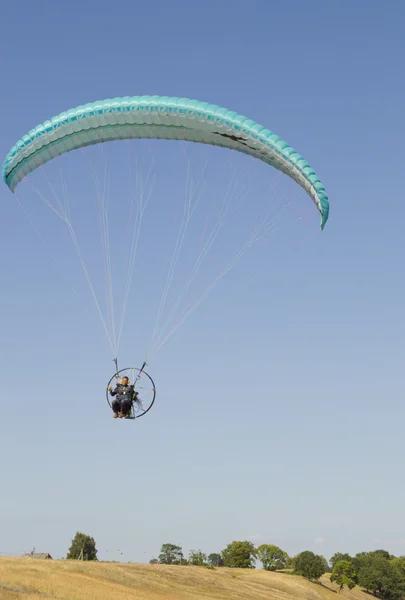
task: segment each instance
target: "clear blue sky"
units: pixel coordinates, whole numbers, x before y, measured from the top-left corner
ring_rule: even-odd
[[[130,148],[145,159],[155,154],[156,185],[137,260],[120,357],[121,363],[141,363],[153,323],[181,215],[187,160],[199,174],[208,159],[207,190],[199,223],[184,247],[174,289],[180,290],[196,235],[204,235],[206,215],[214,218],[234,168],[249,190],[248,201],[222,231],[199,282],[203,289],[237,248],[232,244],[248,235],[254,206],[259,219],[274,188],[285,190],[305,217],[305,243],[299,244],[302,233],[281,235],[251,250],[188,319],[148,365],[159,390],[153,411],[135,423],[114,421],[104,398],[105,385],[112,373],[113,359],[66,232],[58,218],[21,184],[21,200],[94,317],[89,320],[6,186],[1,187],[0,318],[0,351],[3,392],[0,425],[0,552],[17,554],[33,548],[63,557],[77,529],[95,537],[100,557],[147,562],[166,541],[214,553],[235,539],[275,542],[291,554],[310,548],[329,557],[336,551],[356,552],[380,547],[405,555],[404,407],[405,388],[403,139],[405,134],[403,64],[405,49],[405,6],[403,2],[271,2],[261,1],[151,2],[29,2],[25,0],[2,8],[0,57],[3,75],[0,146],[2,157],[28,129],[63,110],[95,100],[124,95],[158,94],[195,98],[228,107],[272,129],[305,156],[321,178],[330,196],[330,219],[321,235],[316,208],[298,187],[276,177],[265,164],[223,150],[137,141]],[[97,210],[88,200],[87,185],[71,156],[48,168],[57,180],[60,166],[66,168],[72,206],[89,267],[98,289],[103,283]],[[128,200],[117,184],[111,221],[113,242],[121,238],[128,216]],[[112,173],[129,157],[122,148],[109,151]],[[268,256],[280,242],[293,250],[269,263]]]

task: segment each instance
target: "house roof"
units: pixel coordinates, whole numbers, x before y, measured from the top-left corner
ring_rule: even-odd
[[[52,559],[52,556],[48,553],[27,553],[23,554],[23,557],[29,558],[40,559]]]

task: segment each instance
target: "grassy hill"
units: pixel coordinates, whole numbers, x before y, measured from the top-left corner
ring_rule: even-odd
[[[130,564],[99,562],[95,563],[59,560],[31,560],[20,558],[0,558],[0,600],[156,600],[186,600],[190,599],[213,600],[231,599],[236,600],[336,600],[338,587],[330,582],[328,574],[323,576],[320,584],[309,582],[302,578],[285,573],[275,573],[258,570],[220,568],[213,570],[198,567]],[[366,600],[368,596],[358,587],[351,591],[345,590],[338,596],[343,600]]]

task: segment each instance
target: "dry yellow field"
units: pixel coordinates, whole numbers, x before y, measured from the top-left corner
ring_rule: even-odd
[[[336,600],[338,587],[330,583],[328,574],[321,579],[322,585],[309,582],[300,577],[284,573],[274,573],[261,570],[233,569],[222,568],[211,570],[199,567],[130,564],[99,562],[94,563],[59,560],[32,560],[20,558],[0,558],[0,600],[136,600],[186,600],[190,599],[213,600],[231,599],[238,600],[258,600],[262,599],[283,600]],[[345,600],[366,600],[367,596],[359,587],[351,591],[344,590],[338,597]]]

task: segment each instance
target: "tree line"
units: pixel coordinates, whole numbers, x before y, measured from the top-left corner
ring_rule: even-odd
[[[158,557],[150,560],[150,564],[178,565],[190,565],[213,569],[222,567],[254,569],[256,560],[261,561],[264,571],[279,571],[301,576],[316,583],[327,572],[331,582],[335,582],[341,591],[345,586],[350,589],[359,586],[378,597],[387,600],[405,600],[405,556],[396,557],[385,550],[378,550],[358,553],[353,556],[347,553],[336,552],[329,561],[325,557],[306,550],[292,557],[278,546],[270,544],[262,544],[257,547],[250,541],[233,541],[221,551],[207,554],[199,550],[191,550],[185,559],[181,546],[170,543],[163,544]],[[71,544],[66,559],[97,560],[97,551],[94,538],[78,531]]]
[[[158,558],[153,558],[150,563],[181,565],[193,565],[211,568],[221,567],[236,568],[255,568],[255,561],[259,559],[266,571],[286,571],[295,575],[299,575],[311,581],[317,582],[325,573],[329,574],[330,581],[337,583],[340,592],[345,586],[351,590],[357,585],[385,600],[405,600],[405,556],[396,557],[385,550],[379,550],[357,553],[354,557],[347,553],[336,552],[329,561],[324,556],[315,554],[311,551],[304,551],[292,557],[278,546],[270,544],[262,544],[256,548],[251,541],[234,541],[229,544],[219,553],[206,554],[199,550],[191,550],[187,559],[183,557],[182,547],[169,543],[163,544]]]

